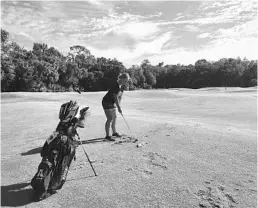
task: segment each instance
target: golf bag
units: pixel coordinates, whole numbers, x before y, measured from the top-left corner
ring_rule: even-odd
[[[43,199],[47,197],[56,190],[61,189],[66,180],[67,174],[71,163],[74,158],[75,160],[75,152],[77,145],[76,137],[78,134],[76,130],[77,126],[77,121],[84,119],[88,109],[88,106],[80,111],[80,116],[79,120],[76,116],[77,112],[78,114],[79,107],[76,102],[71,101],[62,105],[60,109],[59,116],[60,121],[57,127],[55,132],[47,139],[42,148],[41,153],[42,160],[38,167],[38,171],[32,179],[30,184],[35,192],[36,199],[39,200]]]

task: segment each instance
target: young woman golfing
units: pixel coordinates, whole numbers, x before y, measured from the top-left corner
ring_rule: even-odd
[[[112,136],[121,137],[121,136],[116,130],[116,106],[118,110],[118,112],[122,114],[121,105],[120,107],[121,98],[123,93],[123,89],[127,84],[130,79],[130,77],[128,73],[124,73],[120,75],[119,74],[118,79],[115,83],[108,91],[102,100],[102,104],[107,120],[105,124],[106,137],[104,138],[114,142],[115,140],[111,138],[110,133],[110,125],[113,133]]]

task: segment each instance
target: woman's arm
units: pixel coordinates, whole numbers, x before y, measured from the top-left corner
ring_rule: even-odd
[[[113,97],[115,101],[115,103],[118,109],[118,112],[122,114],[122,111],[119,103],[118,96],[117,94],[114,94]]]

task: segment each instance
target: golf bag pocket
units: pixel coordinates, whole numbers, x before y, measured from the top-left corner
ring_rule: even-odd
[[[57,137],[59,133],[55,131],[47,138],[46,142],[49,144],[56,138],[57,138]]]
[[[37,173],[35,175],[32,179],[31,181],[31,185],[35,192],[39,195],[44,194],[48,189],[49,185],[52,175],[52,165],[49,161],[45,160],[46,161],[43,161],[39,164]]]

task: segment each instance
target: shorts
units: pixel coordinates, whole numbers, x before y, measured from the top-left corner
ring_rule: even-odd
[[[102,105],[103,109],[107,109],[105,110],[109,109],[113,109],[116,108],[115,103],[113,103],[105,101],[102,100]]]

